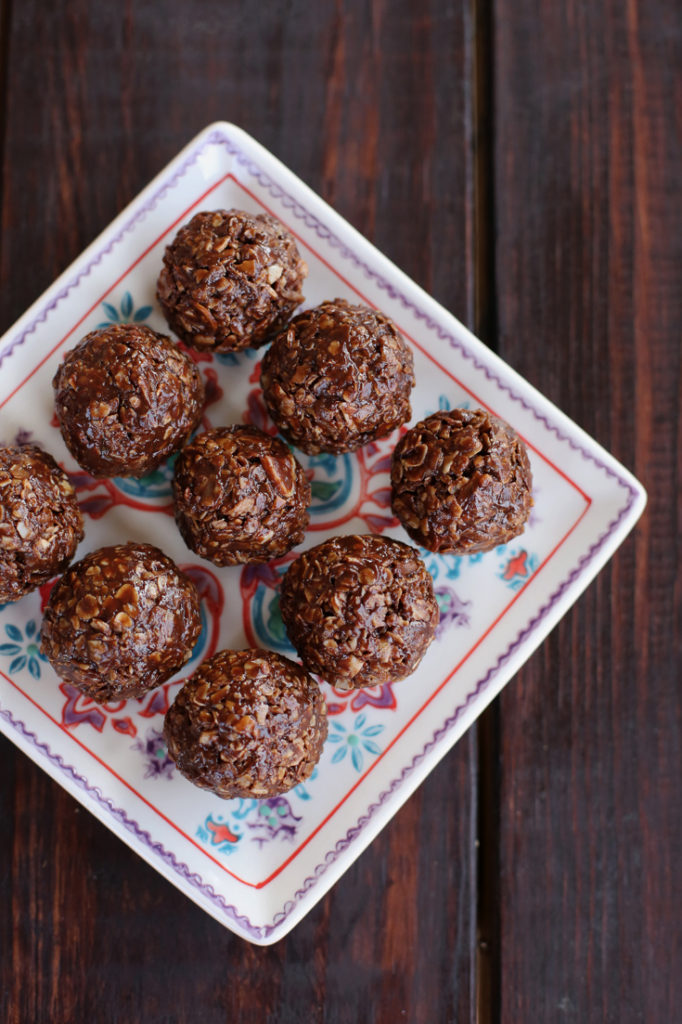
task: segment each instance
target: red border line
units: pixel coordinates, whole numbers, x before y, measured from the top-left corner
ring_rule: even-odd
[[[0,675],[34,706],[39,710],[62,732],[69,737],[138,798],[199,851],[238,882],[254,889],[261,889],[274,880],[309,843],[381,761],[389,751],[450,681],[507,613],[577,527],[588,511],[590,505],[586,505],[578,518],[550,552],[530,578],[519,590],[422,705],[403,726],[388,745],[326,816],[281,865],[264,880],[258,883],[249,882],[231,871],[145,797],[107,763],[53,716],[10,677],[0,670]]]
[[[537,569],[423,704],[402,727],[385,749],[357,780],[336,805],[306,838],[275,871],[259,883],[249,882],[239,877],[183,830],[128,782],[1,670],[0,674],[33,705],[149,808],[212,862],[235,880],[250,888],[261,889],[275,879],[299,854],[335,814],[454,676],[503,618],[581,522],[593,501],[578,485],[532,444],[526,441],[530,448],[581,494],[586,504],[579,517],[545,558]],[[204,192],[158,236],[113,283],[68,332],[14,389],[0,405],[0,409],[16,394],[41,367],[72,335],[83,322],[173,228],[187,217],[189,213],[226,180],[230,179],[257,203],[274,216],[274,212],[230,172],[223,176]],[[403,329],[398,328],[428,359],[485,408],[495,412],[445,367],[425,348]],[[299,241],[323,264],[368,305],[376,306],[294,230],[286,225]]]
[[[577,527],[588,511],[590,505],[586,505],[579,517],[546,557],[532,576],[516,593],[514,597],[482,634],[476,642],[460,660],[424,703],[403,726],[388,745],[364,773],[356,781],[339,802],[282,865],[260,885],[265,885],[276,877],[312,839],[322,828],[396,743],[450,681],[510,609],[520,596]]]
[[[314,256],[338,277],[344,284],[358,295],[366,305],[378,310],[377,305],[373,302],[323,257],[297,232],[250,190],[231,174],[228,176],[247,194],[273,216],[280,220],[298,240],[303,245],[312,252]],[[400,332],[431,361],[483,407],[495,415],[499,415],[473,391],[449,370],[445,367],[419,342],[402,327],[394,321]],[[577,483],[564,472],[523,435],[520,435],[526,445],[530,448],[564,479],[576,489],[587,502],[591,504],[591,498],[581,489]]]
[[[164,238],[177,225],[200,203],[213,191],[232,175],[226,174],[207,190],[181,214],[174,220],[168,228],[151,243],[80,318],[61,340],[41,359],[31,371],[0,404],[1,410],[11,399],[71,336],[84,321],[128,275]]]
[[[236,880],[250,887],[259,888],[258,884],[250,883],[242,879],[229,870],[225,865],[210,854],[206,849],[185,833],[157,807],[141,794],[128,782],[66,727],[54,717],[28,693],[24,690],[10,677],[0,670],[0,675],[8,682],[65,734],[97,761],[100,765],[109,771],[113,776],[167,823],[199,850]]]

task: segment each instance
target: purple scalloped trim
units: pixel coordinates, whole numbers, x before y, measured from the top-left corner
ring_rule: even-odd
[[[296,892],[275,915],[271,924],[259,926],[254,924],[221,896],[195,872],[177,858],[138,824],[94,787],[58,754],[53,754],[48,745],[38,740],[37,736],[7,710],[0,707],[0,716],[19,732],[45,757],[67,775],[98,804],[165,862],[180,876],[196,888],[226,916],[254,938],[262,939],[271,936],[292,913],[296,905],[319,880],[336,860],[362,832],[376,812],[392,794],[396,792],[426,756],[450,731],[473,700],[485,690],[514,652],[532,633],[553,607],[559,598],[595,556],[627,513],[629,506],[625,506],[610,524],[605,532],[591,547],[540,610],[469,692],[461,703],[400,774],[335,845]]]
[[[273,934],[292,913],[296,905],[335,861],[362,832],[376,812],[401,786],[428,754],[455,725],[465,710],[478,695],[483,692],[516,650],[535,630],[566,590],[590,563],[630,510],[637,497],[637,490],[613,469],[560,430],[473,354],[466,346],[415,305],[363,261],[315,217],[271,179],[236,146],[222,130],[216,130],[208,135],[171,176],[130,218],[120,230],[75,278],[56,294],[31,324],[0,353],[0,363],[16,349],[69,293],[160,200],[197,160],[207,146],[219,143],[276,199],[296,217],[303,220],[319,237],[338,250],[341,257],[351,261],[392,298],[396,300],[456,349],[490,380],[520,404],[557,437],[601,469],[628,491],[628,500],[604,532],[539,611],[467,695],[461,703],[401,773],[325,856],[295,894],[274,917],[271,925],[257,926],[233,907],[196,873],[163,846],[68,764],[7,710],[0,708],[0,715],[41,753],[78,785],[94,801],[213,904],[227,917],[254,938],[263,939]]]
[[[406,778],[408,778],[429,752],[454,726],[473,700],[485,690],[514,652],[532,633],[549,612],[564,592],[582,572],[626,515],[629,507],[625,506],[610,524],[605,532],[592,546],[536,615],[518,635],[511,645],[498,657],[497,661],[475,685],[455,711],[432,736],[422,749],[391,783],[368,808],[356,823],[325,857],[325,861],[316,867],[312,876],[306,879],[301,887],[296,892],[293,900],[287,902],[281,911],[276,914],[271,925],[265,926],[264,934],[269,935],[289,916],[295,905],[326,871],[337,858],[364,829],[374,814],[391,795],[398,790]]]
[[[622,476],[566,434],[474,355],[468,347],[412,302],[352,251],[328,228],[289,193],[280,186],[236,145],[223,130],[217,129],[208,134],[200,145],[191,151],[169,178],[125,223],[119,231],[76,276],[53,297],[31,324],[0,353],[0,364],[17,349],[57,305],[83,280],[138,222],[142,220],[176,184],[209,146],[219,144],[275,199],[339,253],[340,257],[351,262],[391,298],[410,311],[441,339],[446,341],[476,368],[545,426],[547,430],[605,472],[630,493],[631,503],[636,499],[637,492]]]
[[[174,870],[179,875],[197,889],[235,923],[255,937],[262,938],[265,932],[262,927],[252,925],[248,918],[241,914],[196,873],[192,872],[188,866],[180,861],[160,843],[156,841],[120,808],[116,807],[98,788],[93,786],[58,754],[53,753],[47,744],[43,742],[20,720],[14,717],[9,710],[0,707],[0,717],[5,719],[15,730],[23,735],[42,755],[55,765],[94,801]]]
[[[155,208],[161,200],[187,172],[198,159],[208,140],[205,144],[190,153],[168,180],[125,222],[121,228],[85,267],[61,289],[53,297],[45,306],[34,320],[19,335],[9,340],[7,347],[0,352],[0,366],[35,330],[40,323],[45,322],[49,313],[59,305],[80,282],[88,276],[107,254],[111,252],[134,227],[145,218],[147,214]]]
[[[485,363],[481,362],[465,344],[445,329],[427,313],[418,307],[350,249],[317,218],[264,172],[233,143],[224,132],[217,130],[208,135],[206,142],[224,145],[228,152],[267,191],[298,219],[303,221],[317,236],[339,252],[340,257],[351,262],[393,300],[398,302],[437,335],[455,349],[489,380],[493,382],[530,413],[561,441],[566,443],[585,458],[592,462],[629,491],[634,502],[637,491],[625,479],[568,435],[561,432],[558,427],[503,380]]]

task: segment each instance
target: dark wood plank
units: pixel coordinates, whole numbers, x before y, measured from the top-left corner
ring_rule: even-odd
[[[472,307],[471,27],[467,7],[450,1],[421,11],[411,3],[285,4],[146,2],[52,5],[15,1],[11,9],[2,211],[0,320],[3,330],[193,134],[215,118],[232,119],[257,137],[447,306],[470,319]],[[460,744],[342,881],[289,937],[268,950],[251,947],[215,923],[125,848],[6,741],[0,742],[0,808],[5,825],[0,836],[0,1015],[5,1021],[218,1021],[441,1022],[474,1019],[476,740],[473,733]]]
[[[635,533],[502,697],[500,717],[500,885],[501,1021],[666,1021],[678,1018],[682,992],[678,966],[682,952],[680,862],[682,855],[680,705],[680,340],[682,324],[679,100],[680,7],[665,0],[612,1],[495,0],[495,61],[496,281],[500,353],[637,474],[649,491],[649,508]]]

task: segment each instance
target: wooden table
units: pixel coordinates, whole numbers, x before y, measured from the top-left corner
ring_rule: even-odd
[[[3,331],[190,137],[213,119],[233,120],[259,139],[395,261],[636,474],[649,491],[649,510],[614,559],[510,685],[348,873],[292,934],[271,948],[253,948],[218,925],[135,856],[4,739],[0,747],[0,1019],[12,1022],[408,1022],[675,1021],[682,1015],[682,828],[680,818],[680,511],[682,264],[680,201],[680,9],[674,0],[516,0],[246,3],[221,0],[51,4],[2,0],[0,322]]]

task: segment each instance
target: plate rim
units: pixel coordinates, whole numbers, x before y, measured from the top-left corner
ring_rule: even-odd
[[[22,751],[31,743],[42,768],[46,758],[67,778],[72,776],[73,786],[56,779],[92,812],[93,800],[109,815],[108,828],[112,818],[137,837],[129,842],[116,827],[114,833],[194,900],[186,885],[195,886],[230,919],[237,933],[257,944],[270,944],[286,934],[337,879],[344,869],[330,875],[312,900],[304,901],[329,869],[366,830],[373,816],[388,803],[390,815],[360,843],[351,860],[360,854],[436,763],[454,745],[446,737],[462,714],[486,690],[493,679],[520,651],[523,663],[599,571],[638,519],[647,503],[644,488],[628,470],[506,363],[483,345],[468,329],[377,249],[271,153],[239,127],[226,122],[214,122],[193,138],[74,260],[0,339],[0,366],[92,270],[183,175],[205,147],[219,141],[272,193],[273,186],[291,202],[292,211],[319,234],[322,227],[327,242],[333,236],[342,255],[347,255],[384,290],[473,363],[474,367],[520,404],[558,438],[612,477],[629,493],[626,503],[532,618],[420,750],[325,855],[324,859],[266,925],[256,925],[160,843],[69,765],[21,721],[0,705],[0,728],[12,739],[2,723],[23,734]],[[384,266],[377,270],[361,259],[294,196],[288,193],[230,137],[240,140],[288,178],[312,205],[323,210],[326,220],[339,227]],[[417,772],[415,784],[406,786],[404,799],[389,801],[426,758],[430,762],[426,772]],[[381,274],[388,269],[400,286],[413,293],[430,312],[425,312]],[[184,886],[159,867],[159,857],[187,882]],[[490,694],[491,701],[514,672],[514,666]],[[457,332],[450,333],[433,317],[434,312]],[[150,847],[155,859],[144,855],[137,843]],[[74,788],[88,793],[87,803]],[[464,341],[486,359],[483,363]],[[561,432],[568,427],[573,437]]]

